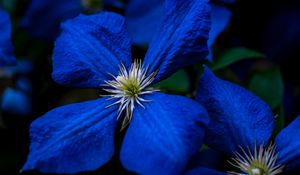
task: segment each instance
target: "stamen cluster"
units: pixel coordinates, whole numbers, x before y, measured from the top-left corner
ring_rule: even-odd
[[[142,99],[142,95],[149,94],[157,90],[149,88],[148,87],[154,80],[157,73],[158,72],[154,72],[147,76],[148,68],[144,69],[142,65],[141,61],[134,61],[129,70],[122,64],[120,67],[120,71],[118,76],[111,75],[113,78],[113,80],[105,81],[105,86],[104,90],[111,94],[105,96],[110,96],[109,100],[117,99],[117,101],[106,107],[110,107],[114,105],[119,105],[118,112],[118,120],[124,112],[125,114],[122,124],[122,129],[127,126],[127,125],[131,120],[134,109],[136,104],[140,105],[141,107],[145,108],[142,102],[148,102],[150,101],[143,98]]]
[[[276,175],[282,172],[284,167],[283,165],[279,164],[277,164],[277,156],[276,149],[275,145],[271,145],[265,149],[263,143],[258,149],[256,145],[255,144],[254,152],[251,152],[249,148],[247,152],[242,148],[240,146],[240,148],[242,152],[241,155],[239,152],[235,152],[235,158],[232,158],[232,161],[229,161],[229,163],[244,173],[232,172],[228,172],[228,174],[233,175],[247,174],[250,175]]]

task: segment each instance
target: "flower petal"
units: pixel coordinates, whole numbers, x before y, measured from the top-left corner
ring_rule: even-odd
[[[8,14],[0,8],[0,49],[0,67],[4,66],[11,65],[15,64],[16,60],[14,55],[13,52],[13,48],[11,40],[11,27],[10,18]]]
[[[3,93],[1,99],[1,110],[12,114],[21,115],[29,115],[31,112],[32,108],[31,104],[31,100],[28,95],[23,92],[19,90],[16,90],[11,88],[7,88]]]
[[[24,16],[21,20],[20,24],[24,28],[34,37],[41,39],[48,40],[53,40],[59,35],[60,29],[59,30],[60,23],[67,19],[72,18],[80,14],[83,10],[81,3],[81,0],[58,0],[60,1],[54,0],[31,0],[29,5]]]
[[[169,76],[180,68],[192,64],[201,59],[205,58],[208,52],[207,41],[210,28],[210,9],[207,0],[166,0],[166,15],[158,31],[152,41],[144,61],[145,66],[150,66],[149,72],[159,71],[156,77],[156,82]]]
[[[157,29],[163,18],[164,10],[164,1],[162,0],[130,0],[126,9],[126,15],[127,27],[130,35],[133,40],[134,43],[144,45],[148,45],[152,39],[154,34]]]
[[[204,134],[203,128],[208,122],[207,112],[203,107],[192,100],[185,97],[168,95],[160,93],[154,93],[146,97],[152,102],[145,103],[145,109],[140,107],[136,108],[134,112],[133,117],[124,139],[121,151],[121,161],[124,167],[134,172],[146,175],[159,174],[181,174],[185,168],[191,156],[199,150]]]
[[[90,170],[95,170],[110,160],[114,152],[114,133],[116,125],[116,117],[117,113],[115,107],[108,108],[104,108],[109,104],[107,100],[103,98],[96,100],[74,104],[68,105],[54,109],[32,123],[30,130],[31,143],[29,156],[22,170],[31,170],[36,169],[44,173],[73,173]]]
[[[203,167],[198,167],[200,168],[196,168],[186,173],[185,175],[226,175],[226,173],[221,172],[211,169],[210,169]]]
[[[228,9],[224,7],[210,3],[211,7],[211,29],[209,33],[209,37],[208,41],[209,53],[208,58],[211,62],[212,60],[212,51],[213,45],[218,36],[224,31],[228,24],[232,15],[231,11]]]
[[[279,153],[278,158],[279,163],[283,164],[287,167],[284,168],[291,169],[300,168],[300,139],[299,140],[300,133],[300,117],[299,115],[296,119],[278,134],[275,140],[276,145]]]
[[[125,29],[125,21],[122,16],[112,13],[107,12],[89,16],[81,15],[72,20],[69,20],[62,25],[63,32],[56,42],[55,45],[53,60],[53,72],[52,76],[55,81],[61,84],[68,86],[95,88],[99,88],[104,82],[104,81],[112,78],[110,74],[117,76],[121,62],[127,67],[129,67],[131,63],[131,42]]]
[[[267,143],[272,133],[274,126],[274,117],[269,106],[258,97],[245,89],[235,84],[219,79],[206,67],[200,81],[196,99],[207,109],[211,120],[207,130],[206,141],[208,145],[215,149],[220,150],[226,153],[231,154],[236,151],[238,146],[253,148],[255,143],[259,146],[262,142]]]

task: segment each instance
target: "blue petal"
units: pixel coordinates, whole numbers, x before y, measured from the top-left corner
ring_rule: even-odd
[[[73,104],[57,108],[47,113],[43,116],[32,123],[30,130],[31,143],[29,156],[22,170],[31,170],[36,169],[44,173],[73,173],[90,170],[95,170],[110,160],[114,152],[114,135],[116,124],[116,107],[105,108],[110,102],[103,98],[95,100],[81,103]]]
[[[159,174],[182,174],[182,171],[185,169],[190,157],[198,151],[202,142],[204,135],[203,126],[208,123],[208,119],[206,110],[196,102],[185,97],[168,95],[160,93],[153,93],[145,98],[153,101],[144,104],[146,108],[137,107],[134,112],[132,120],[123,141],[120,158],[122,163],[125,168],[140,174],[148,175]]]
[[[157,29],[163,18],[164,12],[164,0],[130,0],[126,9],[126,15],[127,26],[129,33],[135,44],[146,45],[148,45],[152,39],[154,34]]]
[[[238,146],[253,148],[255,144],[267,143],[270,137],[274,127],[274,116],[269,106],[258,97],[245,89],[235,84],[219,79],[206,67],[200,80],[196,99],[207,109],[210,117],[211,117],[211,121],[208,127],[206,138],[207,144],[213,148],[224,152],[230,154],[234,151],[237,151]]]
[[[2,110],[6,112],[18,115],[29,115],[32,109],[31,103],[31,99],[25,94],[21,91],[15,90],[16,89],[7,88],[4,92],[2,96],[1,107]]]
[[[215,170],[202,167],[198,167],[200,168],[196,168],[186,173],[185,175],[226,175],[226,173],[220,172]]]
[[[276,145],[279,153],[278,158],[279,163],[284,164],[286,169],[295,169],[300,167],[300,138],[299,140],[300,132],[300,117],[299,115],[296,119],[278,134],[275,140]]]
[[[55,39],[59,35],[60,29],[59,27],[61,22],[65,21],[64,20],[72,18],[80,14],[83,10],[81,3],[81,0],[31,0],[28,8],[24,16],[21,20],[21,26],[27,30],[33,36],[40,39],[51,40]]]
[[[215,5],[211,3],[211,23],[212,21],[211,29],[209,35],[208,44],[209,50],[209,54],[208,56],[209,60],[212,60],[212,47],[219,34],[223,32],[227,26],[231,18],[232,13],[231,12],[230,10],[226,8],[221,6]]]
[[[0,67],[4,66],[11,65],[15,64],[16,60],[14,55],[13,52],[13,48],[11,40],[11,26],[10,19],[8,13],[7,13],[0,8],[0,49]]]
[[[178,69],[185,66],[190,65],[206,57],[208,52],[207,41],[210,28],[210,9],[206,0],[166,0],[166,14],[161,26],[151,42],[149,49],[145,57],[145,61],[144,62],[145,66],[150,66],[149,71],[150,72],[158,71],[155,82],[168,77]]]
[[[55,81],[63,85],[88,88],[99,88],[104,82],[104,81],[113,78],[108,74],[118,75],[120,63],[122,63],[127,67],[129,67],[131,62],[131,42],[125,29],[125,21],[123,17],[113,13],[100,13],[92,16],[81,15],[72,20],[69,20],[62,25],[63,32],[57,40],[55,44],[53,60],[53,72],[52,76]]]

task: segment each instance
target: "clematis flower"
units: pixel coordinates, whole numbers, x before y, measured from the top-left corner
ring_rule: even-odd
[[[155,33],[159,25],[163,18],[164,9],[164,5],[165,1],[163,0],[129,0],[128,5],[125,11],[125,15],[127,23],[127,26],[129,33],[133,40],[133,43],[140,45],[148,45],[151,41],[152,37]],[[228,24],[230,20],[232,15],[231,11],[227,8],[215,3],[210,2],[211,10],[211,29],[209,33],[208,45],[209,51],[208,59],[212,62],[212,48],[215,41],[220,34],[224,31]]]
[[[131,37],[134,44],[143,45],[148,45],[151,41],[152,38],[159,26],[159,25],[163,19],[164,9],[165,5],[164,7],[165,0],[129,0],[126,8],[125,11],[126,22],[129,34]]]
[[[0,49],[0,67],[1,67],[9,65],[13,65],[16,61],[15,57],[13,53],[13,48],[11,40],[11,26],[10,19],[8,13],[1,9],[1,6],[0,8]],[[1,71],[0,73],[1,75]]]
[[[194,63],[205,56],[208,51],[206,43],[209,30],[209,8],[206,0],[167,0],[165,17],[149,48],[143,61],[134,61],[131,57],[131,42],[126,31],[124,18],[116,14],[107,12],[89,16],[81,15],[62,24],[62,33],[55,43],[53,62],[53,79],[62,85],[83,88],[97,88],[107,91],[107,96],[95,100],[64,106],[54,109],[32,123],[30,131],[31,143],[29,156],[22,170],[29,170],[36,169],[42,172],[53,173],[73,173],[97,169],[109,161],[114,153],[114,136],[119,122],[124,127],[129,123],[122,145],[120,153],[120,161],[126,169],[141,174],[182,174],[191,156],[197,152],[204,136],[203,127],[208,121],[206,110],[196,102],[188,98],[174,95],[168,95],[149,88],[150,85],[167,77],[182,67]]]
[[[21,27],[28,31],[30,35],[36,38],[50,41],[55,40],[58,35],[59,37],[60,31],[60,24],[66,20],[73,18],[77,16],[81,13],[88,12],[96,12],[100,10],[105,6],[112,6],[121,7],[122,5],[120,1],[114,0],[102,0],[104,1],[98,0],[31,0],[29,5],[20,23]]]
[[[59,29],[60,23],[68,19],[75,17],[83,11],[83,6],[81,0],[31,0],[29,5],[25,13],[23,18],[21,20],[20,25],[25,29],[34,37],[46,40],[52,40],[56,38],[59,34],[60,30]]]
[[[29,115],[32,111],[32,105],[30,97],[32,93],[32,88],[29,76],[30,73],[32,73],[33,67],[32,63],[29,61],[20,59],[16,63],[16,65],[12,66],[7,66],[3,68],[2,67],[3,77],[4,77],[12,79],[12,77],[15,81],[15,87],[13,88],[6,88],[0,98],[1,105],[1,110],[11,114],[23,116],[25,116]]]
[[[229,172],[229,174],[243,174],[256,175],[266,174],[273,175],[297,169],[300,165],[300,141],[297,139],[300,133],[300,116],[297,118],[277,135],[272,145],[270,137],[274,128],[274,116],[269,106],[256,96],[250,92],[239,86],[229,82],[219,79],[206,67],[200,80],[198,89],[197,100],[208,110],[211,120],[207,128],[206,143],[211,147],[233,157],[230,162],[239,172]]]
[[[27,94],[19,90],[14,89],[10,88],[6,88],[1,97],[1,110],[12,114],[24,116],[30,114],[31,110],[31,103],[30,99]]]
[[[216,40],[221,33],[225,30],[229,23],[232,15],[232,11],[227,8],[217,4],[211,3],[211,19],[212,23],[211,28],[209,35],[208,43],[209,51],[210,51],[208,57],[208,58],[211,62],[213,58],[213,46],[216,41]]]

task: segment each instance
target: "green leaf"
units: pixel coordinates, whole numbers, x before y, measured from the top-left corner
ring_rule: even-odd
[[[277,66],[276,68],[268,70],[268,71],[255,74],[251,80],[249,85],[249,89],[264,100],[267,104],[269,104],[272,109],[274,109],[282,104],[284,89],[281,73],[280,70]]]
[[[189,89],[189,78],[187,72],[184,70],[179,70],[179,71],[175,73],[170,77],[169,78],[158,83],[154,85],[154,87],[159,89],[163,91],[166,91],[174,93],[187,93]]]
[[[211,69],[214,70],[220,69],[232,64],[238,61],[251,58],[263,58],[265,57],[264,54],[260,53],[256,51],[245,48],[233,48],[226,51],[211,65]]]

